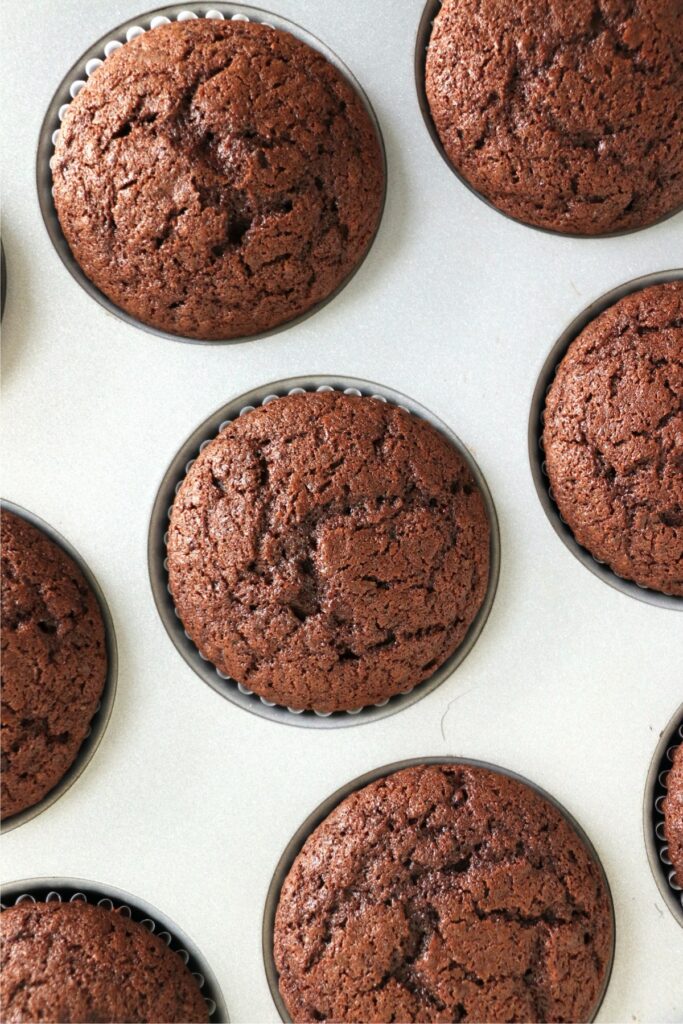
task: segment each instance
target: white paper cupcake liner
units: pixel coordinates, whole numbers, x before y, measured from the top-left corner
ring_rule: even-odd
[[[683,879],[677,878],[668,853],[663,805],[667,795],[667,782],[675,751],[683,742],[683,705],[681,705],[664,731],[654,754],[647,780],[644,801],[644,830],[649,862],[656,882],[663,897],[679,922],[683,927]]]
[[[376,768],[347,782],[324,800],[309,814],[287,844],[275,868],[266,898],[262,926],[262,944],[265,972],[273,1001],[283,1024],[293,1024],[279,990],[279,976],[274,959],[274,935],[276,914],[282,887],[297,857],[310,835],[333,811],[344,799],[374,782],[407,768],[423,765],[466,765],[484,769],[512,779],[531,789],[556,809],[580,838],[598,869],[606,890],[612,924],[612,946],[603,984],[590,1019],[595,1021],[610,983],[616,942],[616,923],[611,889],[600,858],[591,840],[573,815],[554,797],[535,783],[511,770],[489,762],[470,758],[445,755],[406,759]]]
[[[74,761],[64,775],[48,793],[37,803],[5,819],[1,826],[2,833],[13,830],[49,808],[74,784],[93,758],[108,726],[116,695],[118,667],[117,645],[112,617],[99,584],[78,551],[48,524],[34,514],[12,502],[2,499],[1,508],[16,515],[31,524],[65,552],[78,566],[95,597],[101,612],[104,625],[107,660],[107,673],[102,695],[93,714],[88,729]]]
[[[197,949],[180,930],[151,906],[114,887],[99,887],[79,879],[66,879],[50,878],[26,880],[4,885],[0,908],[4,910],[10,907],[27,902],[55,902],[64,903],[84,902],[118,912],[144,926],[149,932],[158,936],[170,949],[174,951],[189,969],[205,1000],[211,1024],[229,1021],[222,995],[212,972]]]
[[[570,345],[589,323],[625,296],[651,286],[683,279],[683,268],[646,275],[623,284],[598,298],[571,322],[553,347],[540,372],[532,399],[528,429],[528,446],[532,474],[537,493],[549,521],[570,552],[588,569],[614,589],[646,603],[683,612],[683,598],[658,592],[621,576],[578,543],[556,504],[546,467],[543,435],[546,397],[551,387],[558,369]]]
[[[490,493],[481,472],[469,453],[453,433],[425,409],[399,393],[355,378],[314,377],[282,381],[251,392],[220,410],[196,431],[178,454],[164,477],[154,507],[150,529],[149,546],[150,577],[157,607],[174,644],[195,671],[218,692],[247,709],[270,719],[307,726],[342,726],[385,716],[413,703],[439,685],[462,661],[474,644],[487,618],[494,599],[499,572],[500,546],[496,513]],[[312,711],[283,707],[255,694],[214,667],[198,650],[183,627],[170,593],[166,548],[169,522],[175,496],[199,453],[233,420],[283,396],[311,391],[325,392],[334,390],[393,404],[410,414],[427,420],[446,436],[466,462],[482,494],[491,530],[489,583],[483,604],[463,641],[451,657],[430,677],[376,704],[334,712]]]
[[[37,157],[37,187],[42,216],[54,247],[67,269],[85,291],[111,313],[127,323],[156,336],[185,343],[210,345],[233,344],[270,336],[291,328],[312,316],[335,298],[346,286],[360,269],[372,246],[381,222],[386,192],[386,154],[381,129],[371,104],[357,80],[337,55],[318,39],[298,25],[272,12],[241,4],[216,0],[214,4],[192,3],[168,5],[149,11],[114,28],[88,49],[65,76],[56,91],[46,113],[40,132]],[[363,257],[332,293],[297,317],[261,333],[238,338],[205,341],[171,333],[144,323],[120,308],[106,296],[87,278],[74,258],[62,232],[53,202],[52,163],[60,126],[70,103],[85,85],[89,77],[119,48],[136,37],[170,22],[194,20],[199,18],[260,23],[273,30],[290,34],[322,54],[348,81],[364,105],[376,133],[384,169],[384,194],[375,234]]]

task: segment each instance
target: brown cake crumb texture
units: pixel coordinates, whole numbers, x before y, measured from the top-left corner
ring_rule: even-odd
[[[76,563],[38,529],[13,513],[3,511],[1,528],[2,544],[2,765],[1,782],[3,819],[37,803],[59,782],[72,765],[85,738],[103,690],[107,671],[104,623],[98,603]]]
[[[543,437],[547,470],[556,504],[578,542],[622,577],[669,595],[683,596],[683,281],[637,291],[615,304],[588,325],[568,349],[547,396]]]
[[[381,153],[376,133],[362,101],[339,71],[320,54],[287,33],[254,23],[199,19],[156,27],[116,50],[93,75],[69,107],[60,129],[53,166],[54,199],[62,230],[81,269],[116,305],[145,323],[184,336],[208,339],[234,338],[264,331],[298,316],[331,294],[362,259],[377,228],[384,186]]]
[[[683,202],[683,9],[679,0],[454,0],[444,0],[434,25],[426,60],[426,91],[433,120],[449,160],[476,190],[506,214],[539,227],[587,236],[643,227],[678,209]]]
[[[463,459],[445,437],[424,421],[376,399],[326,392],[286,396],[238,418],[204,449],[186,476],[173,505],[167,543],[171,593],[185,629],[202,654],[220,670],[263,697],[286,707],[324,711],[347,710],[379,702],[428,678],[458,647],[485,597],[489,568],[489,529],[483,499]]]
[[[0,913],[0,931],[3,953],[0,980],[3,1022],[83,1022],[89,1024],[104,1022],[160,1022],[186,1024],[208,1021],[207,1006],[192,974],[178,954],[144,926],[116,911],[82,902],[66,903],[33,903],[25,901]]]
[[[666,787],[667,794],[663,802],[664,822],[664,833],[668,847],[668,855],[674,870],[676,881],[683,890],[683,745],[678,745],[673,754],[672,766],[668,774]]]
[[[276,915],[274,949],[281,994],[294,1021],[407,1022],[587,1021],[594,1011],[609,967],[613,937],[609,900],[599,868],[573,829],[555,808],[524,784],[487,770],[465,765],[420,766],[405,769],[371,784],[346,798],[309,837],[283,885]]]

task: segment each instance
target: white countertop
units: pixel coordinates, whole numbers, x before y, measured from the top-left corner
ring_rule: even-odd
[[[278,1019],[267,987],[260,948],[263,903],[275,864],[292,833],[319,801],[344,782],[380,764],[421,755],[455,754],[486,759],[521,773],[550,791],[578,818],[598,848],[612,887],[618,923],[614,973],[599,1021],[683,1021],[683,931],[664,904],[649,870],[642,833],[642,790],[656,740],[683,697],[683,616],[620,595],[586,570],[567,550],[549,525],[533,487],[527,453],[527,422],[532,391],[547,352],[567,323],[593,299],[625,280],[682,263],[683,215],[629,237],[578,241],[534,232],[491,211],[453,177],[432,144],[418,109],[413,78],[413,49],[422,0],[273,0],[274,9],[318,35],[347,63],[369,95],[383,130],[389,163],[389,198],[379,236],[363,268],[338,298],[303,324],[269,339],[236,346],[195,346],[158,339],[108,314],[71,279],[51,245],[41,219],[35,189],[35,150],[43,112],[65,71],[98,36],[147,9],[143,0],[18,0],[2,4],[4,242],[10,274],[2,343],[4,370],[3,495],[39,514],[73,543],[98,578],[114,616],[120,659],[118,694],[109,730],[85,774],[51,809],[2,838],[3,880],[39,875],[70,875],[120,886],[162,909],[195,940],[218,976],[233,1022],[273,1022]],[[444,419],[473,451],[492,491],[501,525],[502,572],[492,615],[470,656],[444,684],[420,703],[379,723],[331,732],[283,727],[247,714],[216,695],[184,664],[160,624],[148,582],[146,543],[149,514],[162,475],[181,442],[213,410],[242,391],[292,374],[337,373],[369,378],[404,391]]]

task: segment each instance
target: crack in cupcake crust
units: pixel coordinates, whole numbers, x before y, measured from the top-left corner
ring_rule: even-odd
[[[275,919],[274,952],[281,994],[294,1021],[588,1020],[600,994],[611,956],[612,928],[609,901],[600,871],[574,830],[553,806],[520,782],[481,768],[459,764],[409,767],[369,785],[347,797],[309,836],[283,884]]]
[[[288,707],[320,710],[346,710],[381,701],[429,676],[458,647],[483,600],[488,586],[489,527],[482,497],[459,453],[431,426],[391,405],[337,393],[309,394],[284,397],[233,422],[201,453],[181,486],[172,509],[168,540],[169,583],[176,610],[196,646],[218,669],[265,698]]]
[[[64,235],[83,271],[114,303],[144,322],[187,337],[215,339],[245,336],[269,329],[299,315],[332,293],[364,257],[378,222],[384,183],[381,153],[375,130],[359,97],[337,69],[320,54],[287,33],[258,24],[200,19],[157,27],[126,44],[108,58],[69,105],[59,133],[53,166],[55,204]]]
[[[77,757],[102,694],[106,680],[107,662],[104,625],[98,602],[76,564],[65,552],[31,524],[10,512],[2,511],[2,817],[7,817],[37,803],[62,779]]]
[[[547,471],[556,503],[577,541],[621,576],[666,594],[683,596],[683,304],[683,282],[674,282],[637,291],[615,304],[590,323],[568,349],[546,397],[543,437]]]

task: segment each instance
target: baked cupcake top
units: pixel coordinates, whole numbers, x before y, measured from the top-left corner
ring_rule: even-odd
[[[148,325],[191,338],[229,339],[265,331],[299,316],[332,293],[355,268],[368,248],[378,224],[384,184],[379,142],[363,102],[339,71],[316,51],[289,34],[257,23],[199,19],[160,26],[130,41],[107,58],[69,105],[60,129],[53,163],[54,199],[62,230],[81,269],[114,304]]]
[[[2,618],[2,765],[1,782],[3,819],[37,803],[59,782],[72,765],[87,734],[103,690],[107,672],[107,661],[104,626],[99,605],[80,569],[68,555],[32,524],[5,510],[1,518],[2,555],[1,572],[3,613]]]
[[[559,367],[546,399],[543,439],[547,471],[557,507],[579,543],[620,576],[666,594],[683,596],[683,281],[635,291],[598,316],[574,339]]]
[[[664,816],[664,832],[668,847],[668,855],[674,870],[677,883],[683,889],[683,745],[678,745],[673,753],[672,766],[668,774],[666,786],[667,794],[662,804]]]
[[[483,499],[463,459],[445,437],[423,420],[375,399],[330,392],[285,396],[234,420],[199,455],[182,484],[173,505],[168,536],[168,565],[171,594],[185,629],[201,653],[221,671],[264,698],[291,708],[324,711],[349,710],[380,702],[430,676],[458,647],[485,597],[489,571],[489,527]]]
[[[127,1022],[205,1022],[209,1019],[206,1003],[191,973],[180,956],[143,925],[123,916],[120,912],[82,902],[64,903],[34,903],[27,901],[4,910],[0,915],[3,959],[0,977],[4,1022],[56,1021],[67,1022]]]
[[[538,227],[587,236],[643,227],[656,221],[683,205],[683,17],[679,4],[664,0],[640,0],[636,3],[583,0],[518,0],[512,5],[502,0],[444,0],[434,23],[426,61],[426,91],[433,121],[450,162],[479,193],[508,215]]]
[[[601,872],[577,833],[557,810],[530,787],[492,771],[465,765],[421,765],[396,772],[354,793],[339,804],[306,841],[282,887],[275,920],[274,953],[281,993],[293,1021],[587,1021],[595,1010],[609,969],[613,937],[610,903]]]

